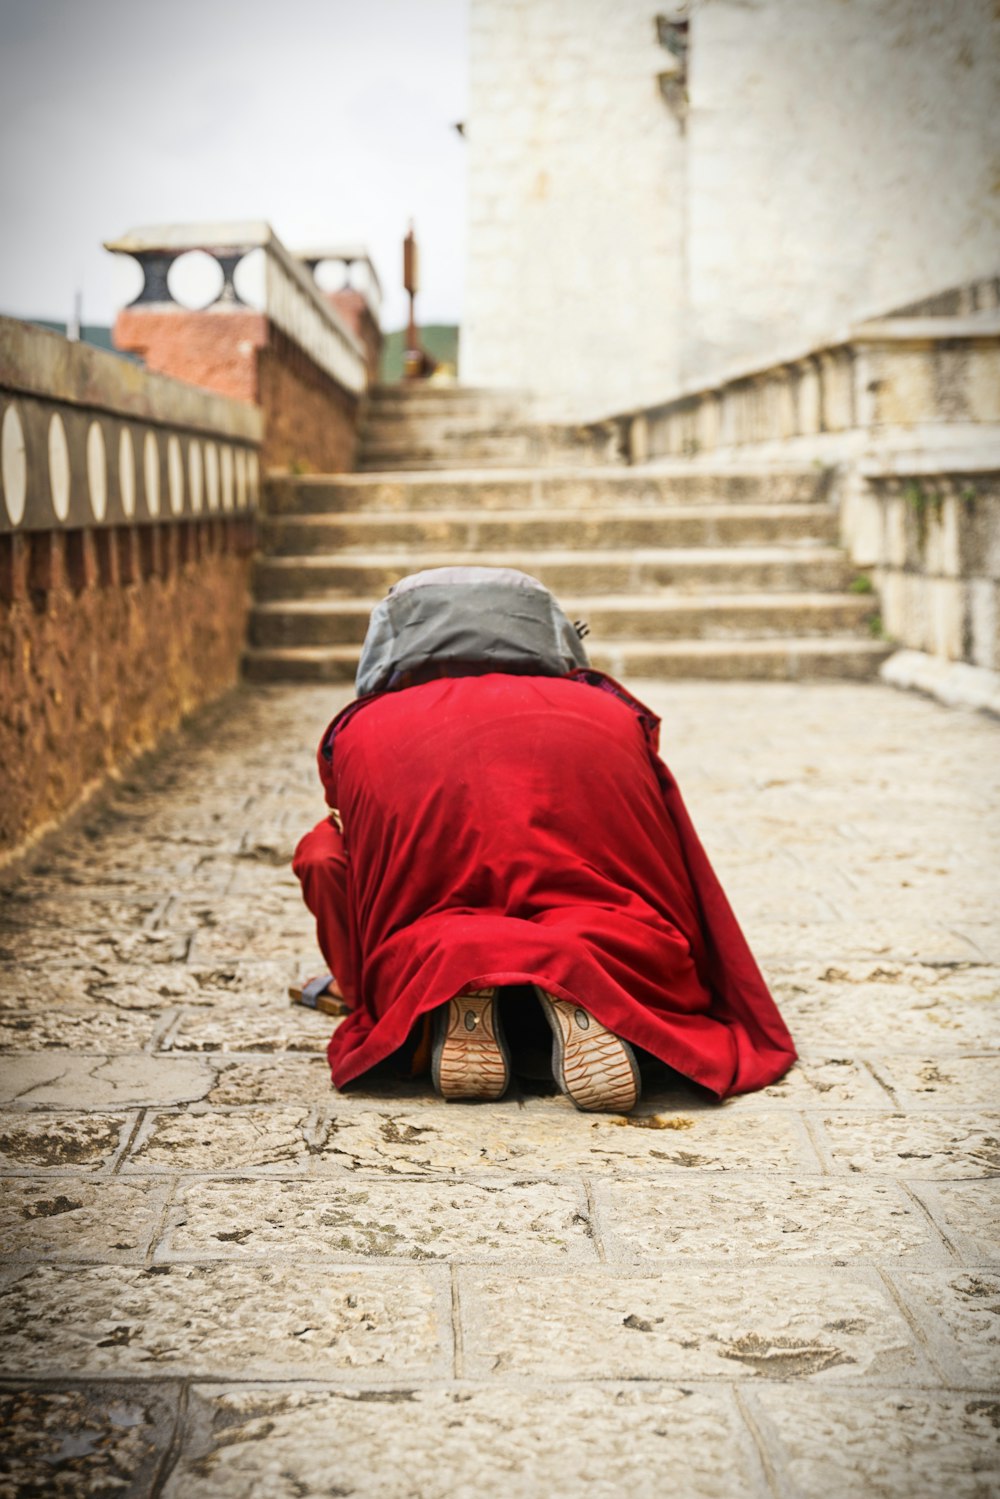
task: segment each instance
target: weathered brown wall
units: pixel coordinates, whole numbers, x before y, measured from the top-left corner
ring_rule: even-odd
[[[360,292],[350,288],[345,288],[326,294],[327,299],[364,346],[369,385],[375,385],[378,380],[383,339],[381,329],[365,297]]]
[[[254,522],[247,518],[186,520],[171,525],[40,532],[0,536],[0,855],[21,845],[33,831],[58,818],[112,769],[153,744],[185,715],[236,682],[245,628]]]
[[[343,472],[354,468],[359,418],[359,400],[345,392],[272,324],[267,344],[257,352],[257,402],[267,416],[261,454],[263,469],[286,469],[298,472]]]

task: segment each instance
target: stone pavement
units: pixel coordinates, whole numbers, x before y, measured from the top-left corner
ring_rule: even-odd
[[[990,1178],[1000,1169],[1000,938],[991,908],[997,861],[998,727],[874,685],[634,684],[664,716],[664,750],[801,1048],[802,1063],[777,1087],[721,1105],[665,1075],[633,1119],[584,1116],[556,1096],[513,1096],[498,1105],[443,1105],[423,1083],[379,1082],[334,1095],[322,1053],[331,1021],[288,1006],[287,981],[318,966],[309,922],[287,864],[297,834],[322,813],[312,749],[338,699],[325,689],[264,689],[232,699],[52,845],[6,892],[0,1013],[3,1119],[0,1495],[343,1496],[425,1499],[479,1495],[732,1496],[987,1496],[999,1482],[1000,1205]]]

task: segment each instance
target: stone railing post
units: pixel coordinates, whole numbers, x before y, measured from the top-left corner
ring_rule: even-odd
[[[305,265],[317,283],[320,294],[331,306],[364,348],[368,384],[377,382],[382,340],[380,321],[382,290],[376,269],[368,253],[361,245],[330,245],[294,252],[295,258]],[[317,275],[319,266],[333,263],[341,268],[342,286],[327,292],[319,286]]]
[[[353,467],[361,401],[377,366],[379,286],[373,268],[364,251],[324,251],[297,258],[289,252],[266,223],[168,225],[137,229],[105,246],[138,262],[145,281],[137,298],[117,316],[113,334],[116,348],[138,355],[149,369],[260,407],[264,418],[263,466],[298,471],[341,471]],[[179,304],[169,285],[175,263],[194,250],[214,258],[221,273],[221,287],[211,304],[195,310]],[[349,284],[329,297],[319,290],[312,272],[328,258],[368,268],[364,287]],[[263,262],[263,295],[241,294],[240,264],[250,255]]]

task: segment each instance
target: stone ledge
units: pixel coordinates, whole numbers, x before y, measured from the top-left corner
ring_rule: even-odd
[[[947,706],[976,710],[1000,717],[1000,672],[973,666],[963,662],[942,660],[922,651],[903,650],[895,653],[881,666],[880,674],[883,681],[894,687],[917,691],[933,697]]]
[[[0,317],[0,388],[94,410],[107,411],[164,426],[212,432],[257,445],[263,438],[263,416],[259,409],[249,403],[235,401],[149,371],[134,362],[105,351],[69,341],[62,336],[10,317]]]

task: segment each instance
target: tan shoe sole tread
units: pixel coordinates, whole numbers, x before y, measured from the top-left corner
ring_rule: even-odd
[[[554,1035],[553,1066],[556,1081],[577,1107],[588,1111],[629,1112],[636,1105],[639,1095],[638,1069],[631,1048],[582,1007],[557,998],[540,989],[536,990]]]
[[[457,995],[447,1004],[443,1038],[439,1036],[432,1065],[434,1084],[445,1099],[477,1098],[491,1100],[502,1096],[509,1083],[509,1069],[503,1046],[497,1032],[496,1007],[496,989],[489,989]]]

